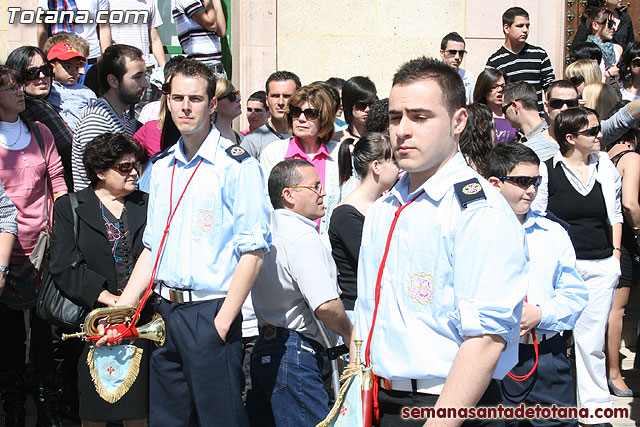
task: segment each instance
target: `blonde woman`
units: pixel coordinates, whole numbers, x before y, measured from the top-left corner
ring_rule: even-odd
[[[232,83],[228,80],[224,78],[218,78],[216,81],[216,88],[215,95],[218,101],[217,107],[213,117],[213,123],[220,132],[222,136],[237,144],[241,142],[244,137],[241,133],[233,130],[232,127],[233,120],[242,114],[242,110],[240,92],[236,90]]]
[[[614,89],[610,85],[601,82],[597,83],[592,83],[585,86],[582,93],[582,97],[585,102],[585,107],[590,108],[598,112],[598,116],[605,118],[605,119],[609,117],[611,111],[619,101],[619,99]]]
[[[581,97],[585,86],[594,83],[599,83],[603,82],[603,76],[599,66],[594,60],[578,60],[568,65],[565,71],[565,77],[573,83],[577,88],[579,97]]]

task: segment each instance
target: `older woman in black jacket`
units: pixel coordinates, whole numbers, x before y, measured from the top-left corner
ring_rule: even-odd
[[[87,174],[91,180],[91,186],[77,193],[78,243],[74,239],[72,206],[68,196],[61,197],[54,206],[54,223],[51,241],[51,259],[50,270],[58,285],[68,297],[90,309],[103,306],[114,306],[131,273],[137,259],[143,248],[142,237],[146,223],[147,195],[135,189],[138,161],[143,149],[134,141],[123,134],[104,134],[95,138],[87,147],[83,159]],[[142,360],[137,378],[126,394],[114,403],[109,403],[95,389],[86,357],[93,345],[87,343],[78,363],[79,413],[84,425],[94,426],[105,425],[106,421],[123,420],[125,426],[144,426],[148,408],[148,364],[150,348],[144,340],[136,340],[133,344],[142,350]]]

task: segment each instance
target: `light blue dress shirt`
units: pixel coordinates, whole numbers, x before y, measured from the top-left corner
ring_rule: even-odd
[[[576,258],[574,249],[568,234],[562,226],[555,222],[530,210],[523,224],[530,256],[529,277],[529,286],[527,294],[528,303],[540,306],[542,313],[541,323],[534,329],[537,335],[563,331],[573,329],[588,300],[588,292],[583,280],[576,269]]]
[[[72,132],[76,132],[76,125],[84,113],[85,109],[96,101],[97,97],[93,91],[82,84],[77,82],[69,86],[64,85],[54,80],[52,83],[51,91],[46,100],[53,105],[56,110],[66,122],[69,126]]]
[[[268,250],[271,240],[269,224],[270,212],[263,187],[264,180],[258,162],[249,156],[240,162],[224,151],[235,144],[221,136],[217,128],[213,128],[193,158],[189,162],[185,157],[182,139],[168,151],[166,155],[154,162],[151,179],[147,224],[143,238],[144,245],[152,251],[154,264],[169,214],[169,203],[173,165],[176,160],[173,194],[173,209],[200,159],[204,159],[187,189],[174,217],[162,252],[156,280],[166,281],[169,286],[194,290],[209,295],[222,297],[226,295],[240,257],[244,252],[261,249]]]
[[[517,351],[522,304],[528,285],[528,258],[522,226],[501,194],[467,165],[459,152],[412,194],[408,194],[409,175],[405,174],[391,191],[374,203],[367,213],[364,225],[358,268],[357,337],[366,341],[372,321],[376,280],[388,233],[399,203],[405,204],[421,190],[426,191],[400,214],[391,242],[382,280],[380,302],[371,345],[371,359],[374,374],[392,380],[421,379],[443,379],[447,377],[460,346],[467,337],[493,334],[501,336],[507,344],[501,355],[493,377],[502,379],[517,362]],[[463,209],[454,191],[454,185],[472,178],[479,180],[487,199],[472,202]]]

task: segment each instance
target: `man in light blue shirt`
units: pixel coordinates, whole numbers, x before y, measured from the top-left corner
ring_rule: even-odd
[[[148,283],[153,266],[157,265],[154,288],[159,297],[157,307],[166,324],[166,344],[152,353],[150,380],[150,424],[156,426],[194,425],[223,426],[248,426],[248,419],[241,398],[244,381],[241,363],[241,308],[256,278],[271,240],[269,229],[269,209],[262,185],[264,181],[258,163],[241,148],[221,136],[209,120],[217,105],[214,74],[206,65],[189,59],[179,64],[169,84],[168,105],[173,120],[181,134],[180,141],[154,163],[151,180],[148,218],[143,241],[146,246],[118,303],[135,305]],[[172,218],[163,247],[163,238],[169,217]]]
[[[490,182],[502,193],[524,228],[530,257],[529,274],[529,287],[522,315],[518,365],[513,369],[512,374],[519,377],[526,376],[532,369],[536,361],[533,342],[537,341],[539,348],[538,364],[535,372],[523,382],[506,376],[500,385],[505,405],[516,406],[522,403],[532,406],[538,404],[546,406],[575,407],[576,403],[573,380],[570,371],[571,364],[566,354],[566,344],[559,333],[573,329],[588,300],[588,291],[576,267],[576,258],[572,243],[565,229],[559,224],[532,211],[529,207],[536,196],[541,179],[539,172],[539,158],[533,150],[517,142],[505,142],[498,145],[489,156],[487,172]],[[543,426],[555,425],[562,426],[579,426],[576,419],[545,420],[527,419],[525,425]],[[522,421],[512,419],[507,425],[518,426]]]
[[[521,309],[527,286],[527,260],[523,230],[503,197],[466,164],[456,142],[467,121],[464,85],[456,71],[439,61],[422,57],[404,64],[395,75],[389,101],[389,130],[395,156],[401,169],[408,171],[390,192],[374,203],[367,213],[364,225],[358,270],[357,339],[371,340],[370,348],[365,348],[365,355],[378,379],[381,426],[422,425],[425,419],[402,419],[402,408],[414,406],[463,407],[494,406],[502,400],[497,383],[516,363]],[[474,420],[475,425],[503,425],[501,420]],[[447,420],[447,425],[459,426],[465,419]],[[443,421],[431,418],[426,425],[436,425]]]

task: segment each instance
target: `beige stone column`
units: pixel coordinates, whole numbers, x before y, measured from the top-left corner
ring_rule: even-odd
[[[1,0],[0,23],[0,57],[4,63],[8,54],[17,47],[36,44],[36,24],[9,24],[9,15],[8,8],[12,7],[20,8],[27,10],[35,11],[37,6],[37,0]],[[20,15],[16,13],[16,16]]]

